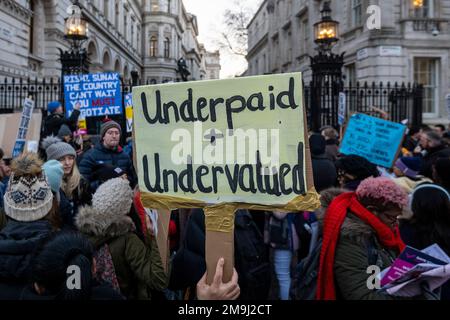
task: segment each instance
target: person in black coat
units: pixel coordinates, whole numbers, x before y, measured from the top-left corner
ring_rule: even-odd
[[[438,244],[446,254],[450,256],[450,196],[449,192],[440,186],[433,184],[423,184],[416,188],[411,197],[411,208],[413,215],[409,220],[400,220],[400,235],[405,244],[413,247],[417,249],[422,250],[434,244]],[[450,282],[448,282],[442,287],[441,296],[441,300],[450,300]]]
[[[25,153],[13,160],[11,179],[4,197],[4,211],[7,218],[6,224],[0,232],[0,282],[25,283],[31,275],[30,263],[34,252],[52,233],[58,227],[57,220],[56,203],[42,167],[42,162],[36,154]]]
[[[269,294],[271,279],[268,248],[264,243],[263,237],[255,223],[253,222],[251,214],[246,210],[237,210],[235,217],[235,253],[235,268],[238,274],[238,282],[240,289],[240,293],[239,300],[266,300]],[[205,252],[205,229],[204,214],[202,209],[194,209],[191,214],[188,221],[182,248],[177,252],[172,261],[172,268],[169,289],[174,290],[194,289],[206,271]],[[194,293],[191,298],[195,297]]]
[[[423,150],[423,157],[422,168],[420,174],[428,178],[433,179],[433,172],[432,168],[435,163],[437,159],[441,158],[450,157],[450,148],[448,148],[444,145],[441,137],[436,133],[432,131],[428,131],[421,135],[420,141],[420,145]]]
[[[25,285],[0,284],[0,300],[36,300],[40,301],[45,300],[122,300],[124,299],[120,293],[114,290],[112,286],[94,278],[93,274],[95,267],[93,259],[94,255],[94,249],[90,241],[78,233],[72,232],[64,232],[55,235],[37,249],[31,264],[32,275],[29,283]],[[75,287],[77,281],[72,281],[77,274],[74,267],[78,267],[79,271],[79,287]],[[72,289],[69,284],[74,286]]]
[[[47,110],[49,115],[46,119],[44,125],[44,130],[42,138],[52,135],[57,136],[60,129],[62,125],[67,125],[73,133],[75,130],[76,132],[78,119],[80,115],[80,105],[77,104],[74,108],[72,113],[68,119],[64,117],[63,109],[60,102],[56,101],[48,103]]]
[[[125,172],[132,188],[136,185],[137,181],[136,174],[131,159],[123,150],[119,144],[121,133],[121,128],[119,124],[113,121],[108,121],[102,125],[100,132],[101,139],[99,144],[93,149],[84,154],[79,166],[79,170],[82,176],[91,183],[91,188],[94,192],[99,185],[99,181],[95,181],[93,178],[93,173],[99,164],[108,164],[121,169]]]
[[[321,135],[317,134],[313,134],[309,139],[311,152],[312,163],[314,183],[317,192],[336,186],[337,182],[337,175],[336,168],[333,162],[327,157],[326,152],[326,143],[325,138]]]

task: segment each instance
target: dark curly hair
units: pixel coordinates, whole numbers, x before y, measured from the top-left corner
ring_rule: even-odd
[[[370,177],[376,177],[381,176],[376,166],[363,157],[355,155],[346,155],[336,161],[335,165],[337,170],[340,170],[353,176],[355,176],[355,180],[363,180]]]

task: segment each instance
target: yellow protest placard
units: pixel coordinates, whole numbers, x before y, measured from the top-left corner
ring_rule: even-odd
[[[184,207],[200,207],[225,203],[239,203],[239,207],[256,208],[284,208],[288,210],[314,210],[318,205],[318,197],[313,187],[303,99],[301,73],[274,75],[232,79],[156,85],[133,88],[133,112],[137,171],[144,205],[173,209]]]

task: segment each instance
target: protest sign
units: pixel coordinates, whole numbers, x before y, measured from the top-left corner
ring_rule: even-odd
[[[213,270],[220,255],[225,256],[226,277],[231,276],[233,253],[233,241],[234,213],[239,207],[264,210],[314,210],[319,206],[318,197],[313,185],[305,112],[303,104],[301,73],[220,80],[133,87],[134,150],[140,188],[144,207],[160,209],[205,208],[207,237],[206,250],[208,270]]]
[[[346,97],[345,93],[341,92],[340,94],[339,92],[339,97],[338,116],[338,122],[339,126],[342,126],[344,124],[346,116]]]
[[[65,112],[68,118],[76,105],[80,105],[80,119],[84,119],[88,117],[104,116],[119,115],[123,113],[122,106],[121,85],[119,73],[100,73],[96,74],[68,75],[64,77]]]
[[[126,127],[127,133],[132,132],[133,116],[132,96],[132,93],[128,93],[130,94],[125,95],[124,101],[125,99],[125,107],[126,123]]]
[[[0,144],[5,153],[6,157],[12,157],[14,148],[16,144],[17,135],[22,119],[22,113],[14,113],[10,114],[0,114]],[[29,122],[28,129],[26,133],[26,137],[24,142],[20,142],[17,146],[17,150],[27,150],[29,149],[28,145],[34,141],[39,141],[40,137],[41,124],[42,120],[42,112],[32,114]]]
[[[13,149],[12,156],[14,158],[20,155],[24,151],[28,129],[35,105],[33,100],[27,97],[24,102],[22,114],[18,130],[16,141]]]
[[[340,149],[341,154],[351,155],[350,154],[362,156],[371,162],[382,167],[391,168],[400,150],[406,129],[404,125],[365,115],[366,114],[353,114],[346,129]]]

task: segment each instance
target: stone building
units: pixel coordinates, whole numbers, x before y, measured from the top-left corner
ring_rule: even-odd
[[[339,36],[340,40],[334,49],[335,54],[345,52],[345,61],[344,72],[346,83],[365,82],[415,82],[423,84],[425,89],[424,108],[424,121],[431,123],[445,122],[448,116],[445,98],[450,92],[449,64],[450,42],[450,0],[332,0],[331,5],[333,19],[339,21]],[[320,20],[320,11],[324,0],[264,0],[248,26],[248,61],[249,65],[246,75],[300,71],[303,72],[305,81],[311,80],[310,61],[309,56],[315,55],[314,32],[314,24]],[[371,22],[378,20],[375,12],[380,12],[379,20],[381,25],[375,27]],[[372,12],[374,4],[379,10]]]
[[[182,0],[78,0],[79,4],[89,24],[89,38],[84,45],[88,52],[90,61],[90,72],[116,71],[120,73],[124,79],[130,79],[131,71],[137,71],[141,79],[150,83],[159,83],[171,81],[179,81],[177,62],[180,57],[184,58],[191,73],[190,80],[201,80],[211,73],[205,60],[209,54],[197,40],[198,34],[197,18],[185,10]],[[64,38],[64,22],[68,15],[67,9],[73,2],[69,0],[0,0],[0,77],[26,78],[61,77],[61,65],[59,61],[60,50],[67,50],[69,44]],[[211,67],[215,75],[216,65],[212,63]]]

